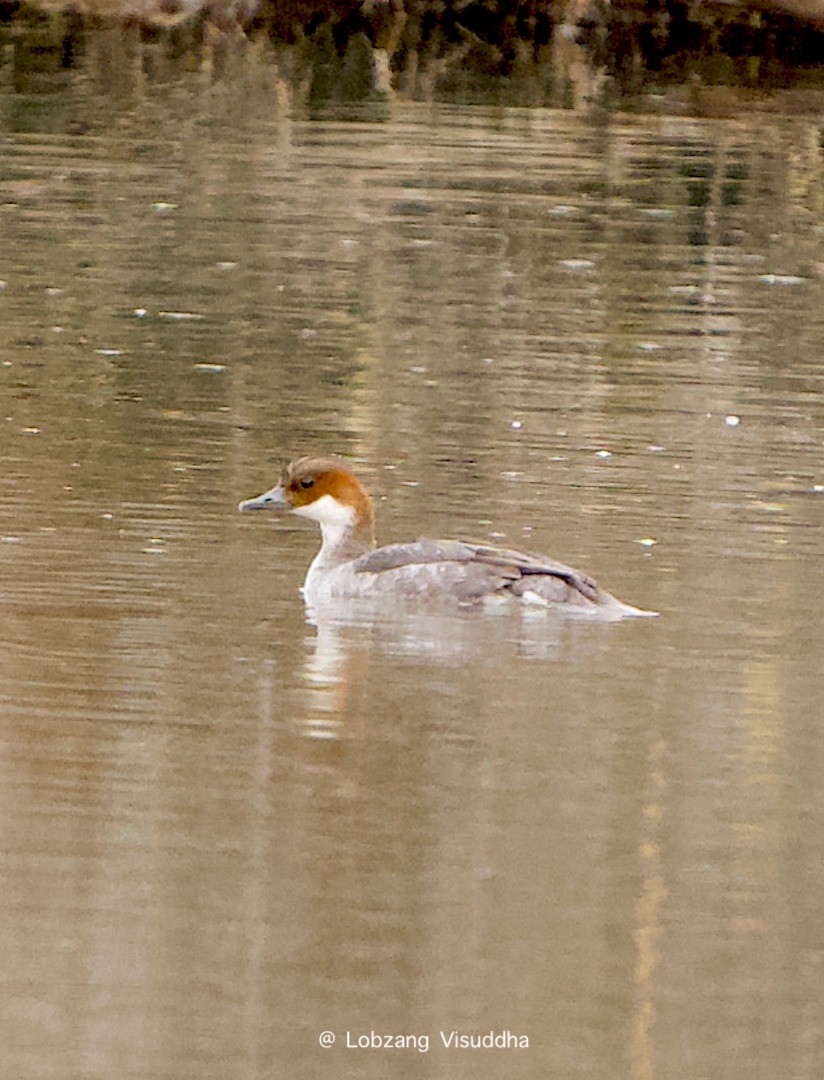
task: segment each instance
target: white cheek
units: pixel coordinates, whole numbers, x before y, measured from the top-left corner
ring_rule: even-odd
[[[326,494],[313,502],[304,506],[294,508],[293,512],[297,515],[316,521],[323,525],[338,529],[343,531],[351,527],[354,521],[355,513],[354,508],[339,501],[330,495]]]

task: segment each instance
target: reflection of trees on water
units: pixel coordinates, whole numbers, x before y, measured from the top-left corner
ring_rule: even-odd
[[[799,393],[782,405],[787,422],[800,410],[813,373],[804,334],[818,320],[816,227],[822,216],[820,152],[813,125],[762,118],[751,126],[680,120],[580,122],[572,113],[459,113],[394,107],[392,119],[370,123],[269,119],[261,89],[244,97],[242,113],[228,97],[190,97],[171,87],[166,94],[147,93],[135,115],[93,97],[60,98],[39,120],[54,135],[88,115],[89,132],[69,135],[67,169],[46,170],[36,146],[12,148],[2,189],[8,249],[26,252],[28,289],[14,293],[14,311],[0,332],[7,357],[20,365],[21,422],[40,427],[45,399],[56,423],[99,455],[101,430],[109,430],[114,447],[100,465],[118,469],[151,500],[158,482],[156,454],[183,468],[227,439],[225,418],[254,433],[255,450],[235,431],[245,462],[306,451],[307,432],[328,450],[354,451],[369,462],[406,462],[405,480],[433,484],[432,461],[447,448],[463,447],[451,479],[461,484],[513,471],[545,484],[549,458],[600,446],[616,423],[628,445],[655,443],[655,417],[728,413],[762,400],[790,362]],[[732,448],[723,428],[709,426],[693,450],[722,473]],[[3,101],[7,124],[19,124],[30,115],[13,95]],[[792,427],[776,425],[771,437],[779,449],[792,437]],[[529,437],[513,444],[510,422],[526,420]],[[541,499],[532,487],[518,496],[528,513]],[[404,506],[411,490],[393,483],[394,504]],[[764,337],[783,344],[767,355],[756,344]],[[171,491],[187,477],[163,476]]]
[[[784,86],[794,81],[821,83],[824,48],[824,3],[820,0],[775,0],[757,8],[750,4],[689,5],[663,0],[641,4],[634,0],[569,0],[553,5],[531,0],[466,0],[446,4],[427,0],[192,0],[88,0],[79,6],[58,0],[8,5],[6,21],[0,23],[0,42],[11,46],[13,77],[17,85],[75,66],[91,55],[110,81],[137,72],[141,77],[160,78],[196,68],[217,76],[234,76],[251,55],[267,54],[301,102],[358,101],[397,92],[407,98],[523,104],[570,104],[604,89],[591,72],[606,72],[623,92],[634,93],[657,84],[723,84],[749,87]]]

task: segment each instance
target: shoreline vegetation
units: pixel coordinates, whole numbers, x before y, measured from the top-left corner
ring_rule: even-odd
[[[606,98],[626,102],[644,91],[665,91],[699,106],[723,88],[747,92],[824,89],[824,0],[767,0],[761,5],[691,0],[447,0],[99,0],[0,0],[0,84],[22,91],[83,65],[116,82],[134,74],[161,80],[192,69],[227,78],[254,58],[273,67],[279,87],[295,103],[310,106],[388,98],[524,105],[573,105]]]

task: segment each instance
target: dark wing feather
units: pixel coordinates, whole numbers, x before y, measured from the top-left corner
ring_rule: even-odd
[[[586,574],[550,558],[487,545],[465,545],[472,547],[478,560],[487,563],[510,566],[518,570],[521,576],[540,575],[553,577],[565,582],[586,598],[597,603],[601,599],[602,595],[596,582]]]

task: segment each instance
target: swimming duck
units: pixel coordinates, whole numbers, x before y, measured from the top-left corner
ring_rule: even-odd
[[[544,556],[528,554],[491,545],[453,540],[422,539],[380,547],[375,547],[375,516],[372,498],[347,464],[336,457],[304,457],[288,465],[277,485],[258,496],[239,503],[239,511],[284,510],[320,523],[322,546],[310,566],[303,585],[304,600],[313,610],[333,599],[388,597],[418,600],[450,598],[463,605],[477,604],[491,597],[512,596],[529,603],[614,618],[657,615],[625,604],[599,587],[588,575]]]

